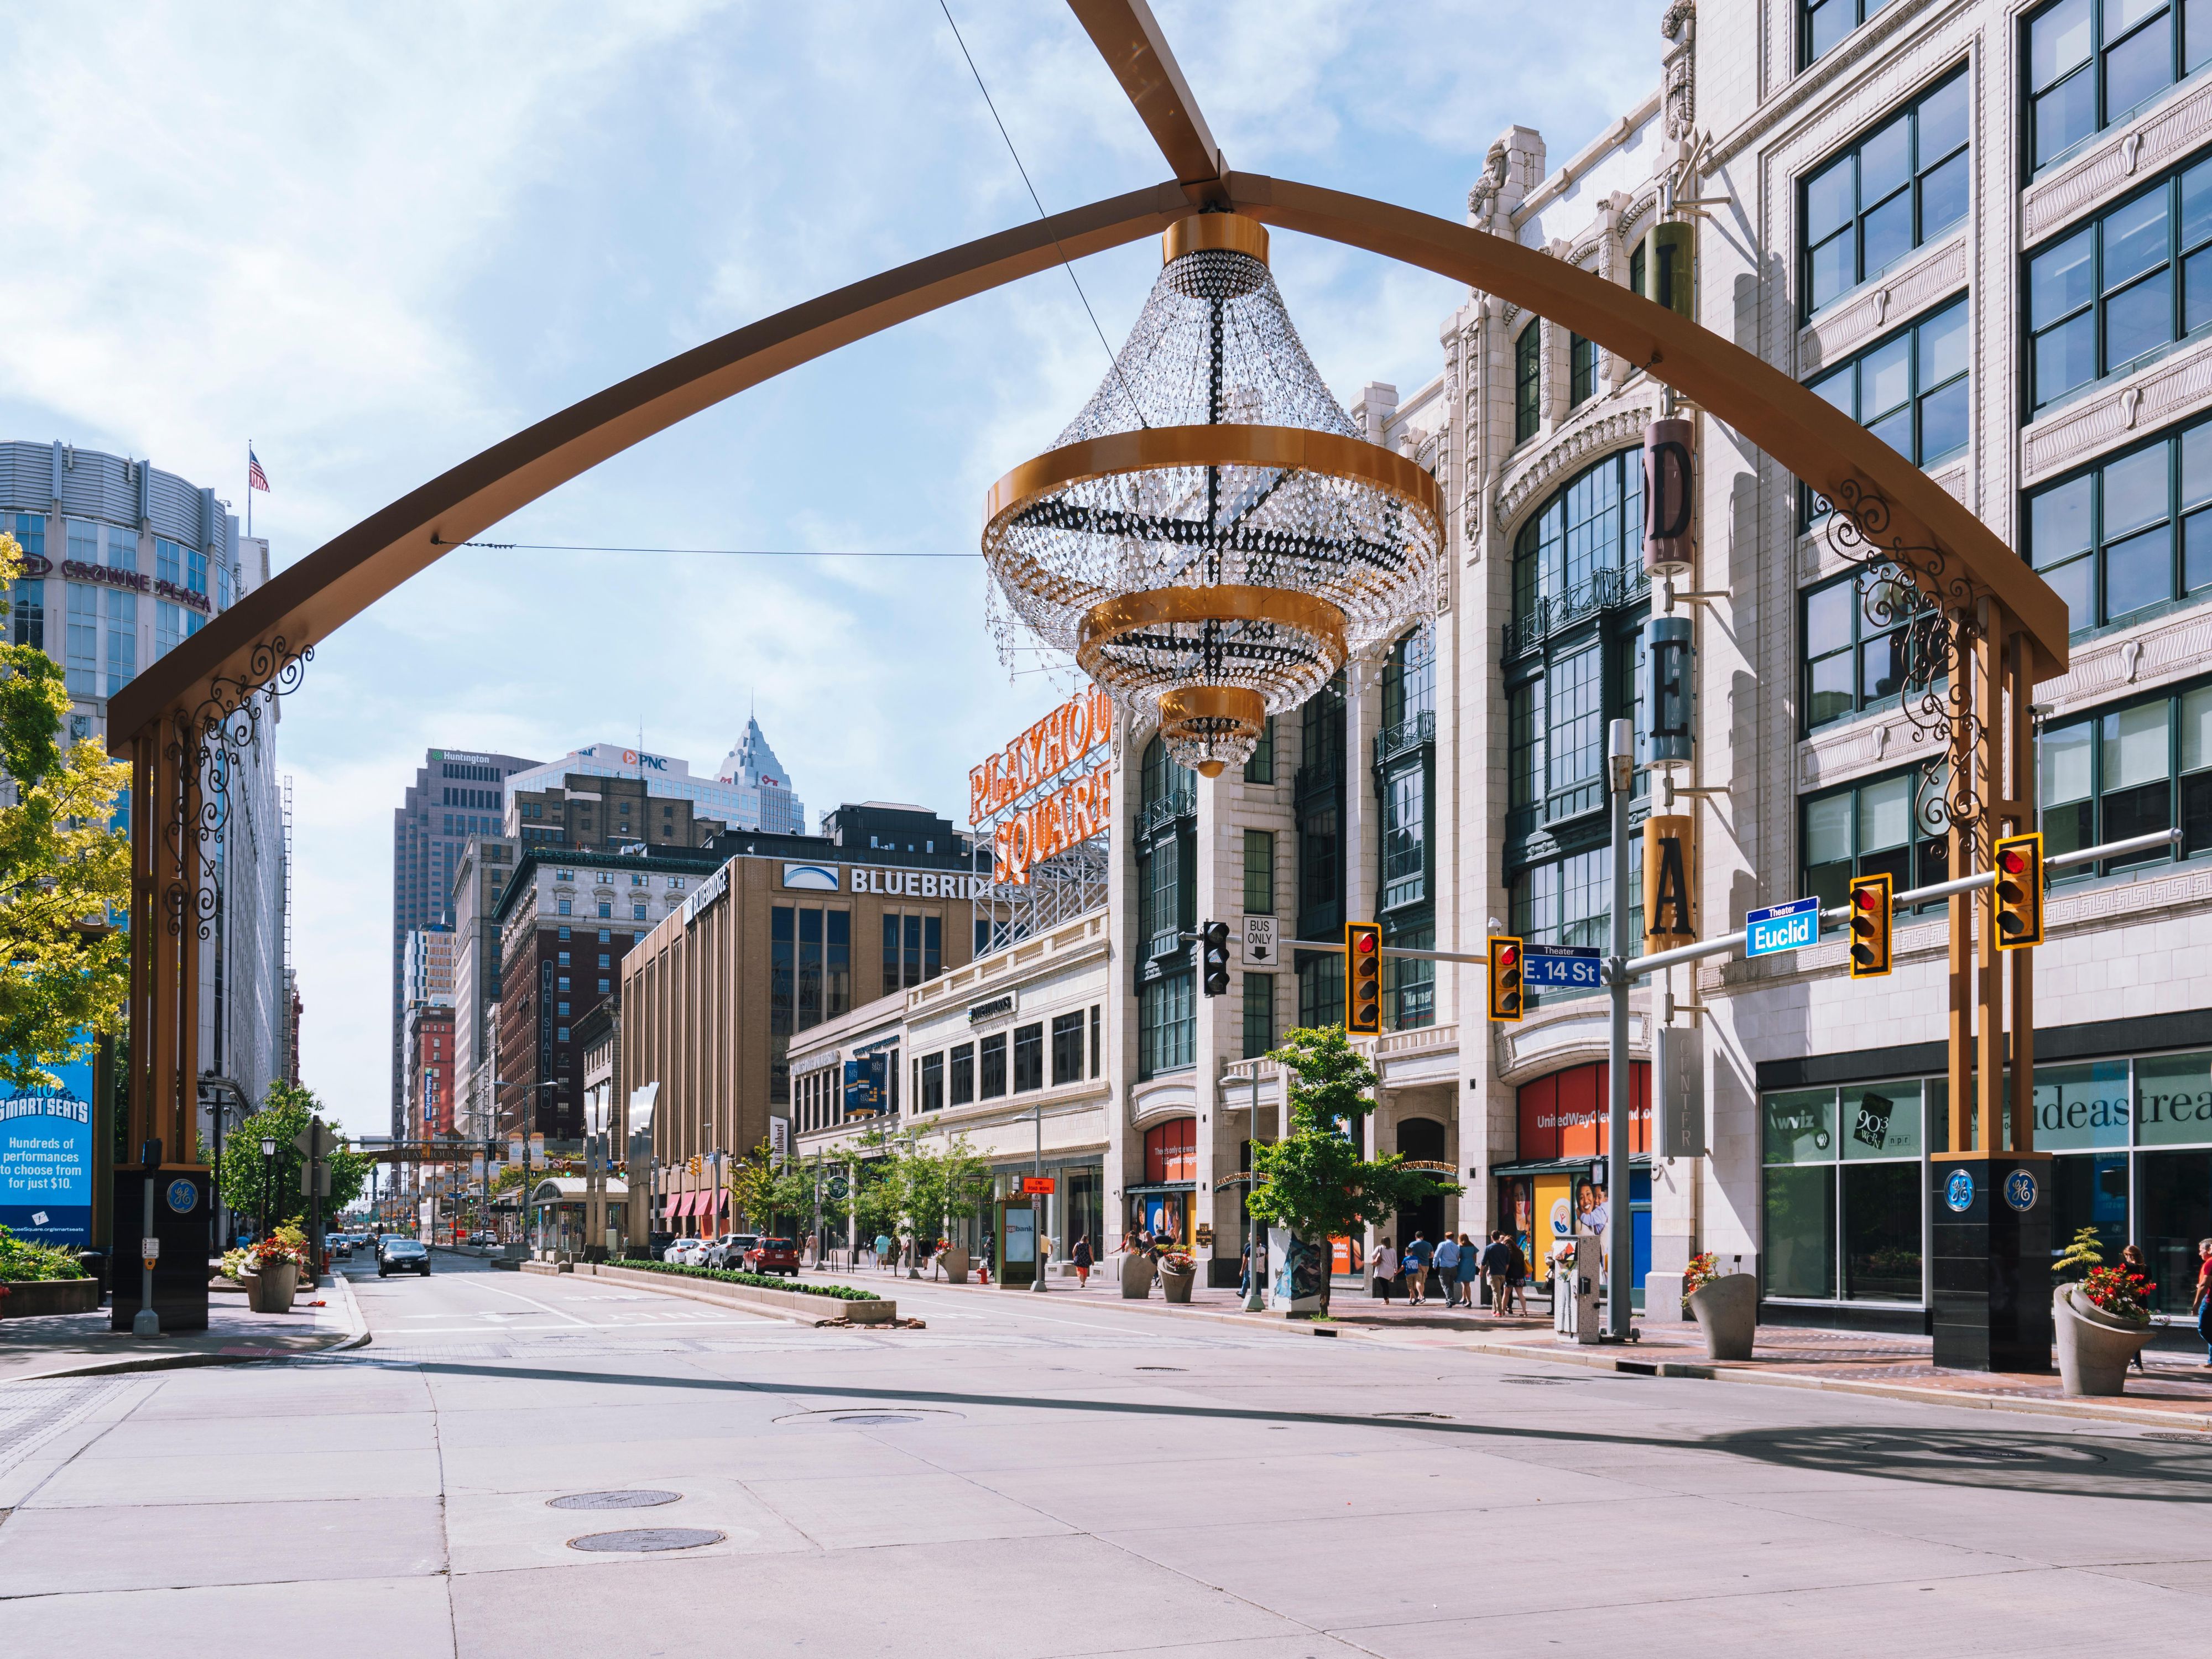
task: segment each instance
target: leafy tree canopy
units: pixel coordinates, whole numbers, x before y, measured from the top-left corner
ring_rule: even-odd
[[[323,1109],[313,1091],[281,1080],[270,1084],[263,1110],[248,1118],[225,1139],[220,1178],[224,1201],[233,1210],[263,1217],[264,1223],[304,1222],[310,1201],[300,1192],[300,1173],[307,1160],[294,1141]],[[328,1220],[354,1203],[368,1184],[373,1160],[342,1144],[330,1157],[331,1192],[322,1201],[322,1214]],[[273,1165],[262,1156],[261,1141],[271,1138],[277,1143]],[[264,1197],[273,1198],[272,1214],[264,1213]]]

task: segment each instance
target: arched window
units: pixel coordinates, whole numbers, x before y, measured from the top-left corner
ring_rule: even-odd
[[[1541,321],[1532,318],[1516,339],[1515,350],[1516,443],[1522,442],[1534,435],[1540,425]]]

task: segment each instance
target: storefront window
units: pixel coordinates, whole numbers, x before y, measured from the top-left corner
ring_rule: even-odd
[[[2136,1163],[2136,1196],[2142,1213],[2132,1231],[2143,1249],[2157,1289],[2152,1303],[2155,1312],[2186,1316],[2192,1310],[2192,1291],[2198,1268],[2197,1242],[2212,1235],[2212,1150],[2138,1153]]]

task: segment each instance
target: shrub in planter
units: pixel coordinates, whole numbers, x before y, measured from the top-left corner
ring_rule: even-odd
[[[82,1279],[87,1275],[74,1255],[67,1250],[16,1237],[9,1229],[0,1224],[0,1283],[24,1283],[45,1280]]]
[[[624,1268],[754,1287],[788,1293],[793,1292],[856,1302],[883,1301],[876,1292],[846,1285],[803,1283],[792,1279],[736,1271],[692,1267],[631,1258],[617,1264]]]
[[[1170,1303],[1188,1304],[1194,1284],[1196,1267],[1195,1259],[1183,1251],[1164,1252],[1158,1260],[1158,1273],[1164,1299]]]

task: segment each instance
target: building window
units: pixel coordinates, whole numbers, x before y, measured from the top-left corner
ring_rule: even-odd
[[[1435,1018],[1435,963],[1430,960],[1385,957],[1383,961],[1384,1009],[1389,1029],[1401,1030],[1431,1026]],[[1386,947],[1414,950],[1435,949],[1434,921],[1425,913],[1414,920],[1417,925],[1400,927],[1386,921],[1383,942]]]
[[[1842,906],[1846,902],[1852,876],[1887,872],[1897,892],[1946,880],[1948,852],[1940,777],[1933,782],[1918,769],[1808,797],[1802,803],[1801,893],[1819,896],[1824,908]]]
[[[1427,895],[1427,768],[1417,759],[1415,763],[1397,768],[1382,781],[1381,836],[1382,886],[1380,907],[1385,910],[1425,901]]]
[[[2178,827],[2184,836],[2176,856],[2185,860],[2212,851],[2212,683],[2047,726],[2042,733],[2039,793],[2046,854],[2054,854]],[[2103,871],[2169,857],[2166,852],[2156,851],[2105,863]],[[2084,866],[2051,872],[2051,881],[2087,879],[2097,869]]]
[[[2163,437],[2033,492],[2027,500],[2028,555],[2037,569],[2067,601],[2070,629],[2077,631],[2148,616],[2167,604],[2203,598],[2212,588],[2212,422],[2202,422],[2189,429]]]
[[[1638,599],[1649,589],[1640,562],[1643,513],[1641,452],[1628,449],[1607,457],[1570,480],[1528,519],[1516,538],[1514,560],[1514,616],[1506,654],[1526,653],[1552,634],[1573,628],[1599,610]]]
[[[1274,975],[1262,973],[1246,973],[1243,977],[1243,1057],[1248,1059],[1267,1054],[1275,1047],[1274,1010]]]
[[[1272,915],[1274,912],[1274,835],[1271,831],[1247,829],[1243,831],[1243,912],[1249,915]]]
[[[1510,932],[1531,943],[1611,949],[1611,849],[1601,845],[1530,866],[1509,876]],[[1637,834],[1630,841],[1631,877],[1630,936],[1632,946],[1642,936],[1642,836]],[[1530,993],[1528,1006],[1575,999],[1590,993],[1577,990]]]
[[[2124,374],[2179,341],[2212,328],[2212,160],[2153,184],[2029,258],[2027,283],[2033,407],[2039,409],[2100,378]]]
[[[2212,60],[2212,12],[2199,0],[2060,0],[2032,15],[2026,22],[2032,166],[2039,169],[2156,96],[2172,83]]]
[[[1052,1022],[1052,1082],[1054,1086],[1081,1081],[1084,1076],[1085,1044],[1085,1015],[1079,1011],[1054,1016]]]
[[[950,1103],[955,1107],[969,1103],[975,1098],[975,1046],[971,1043],[963,1043],[950,1048]]]
[[[1540,422],[1540,388],[1541,321],[1533,318],[1516,337],[1515,347],[1515,429],[1516,444],[1534,436]]]
[[[795,1030],[796,913],[793,906],[771,907],[770,1004],[770,1035],[787,1036]]]
[[[1889,0],[1799,0],[1799,69],[1809,66],[1887,3]]]
[[[1089,1075],[1095,1079],[1102,1074],[1101,1028],[1101,1008],[1094,1004],[1089,1011],[1090,1049],[1089,1057]]]
[[[1571,334],[1569,349],[1570,408],[1577,407],[1592,398],[1596,391],[1597,350],[1593,343],[1578,335]]]
[[[1147,1182],[1195,1182],[1197,1168],[1194,1117],[1182,1117],[1160,1124],[1145,1132],[1146,1179]]]
[[[920,985],[942,972],[943,921],[940,916],[885,913],[881,919],[883,983],[884,994]]]
[[[1807,179],[1802,195],[1801,278],[1803,309],[1809,316],[1959,223],[1966,213],[1970,180],[1968,83],[1962,70]]]
[[[0,521],[0,525],[9,528],[24,556],[28,559],[43,558],[45,555],[46,518],[41,514],[15,514]]]
[[[1344,963],[1342,955],[1332,952],[1304,954],[1297,962],[1299,1025],[1318,1030],[1345,1024]]]
[[[1893,334],[1808,384],[1810,390],[1863,425],[1915,465],[1928,468],[1966,450],[1970,438],[1971,409],[1967,301],[1963,295],[1941,311]],[[1808,518],[1826,506],[1806,492]]]
[[[1007,1039],[1004,1032],[982,1038],[978,1045],[980,1063],[979,1097],[984,1099],[1003,1097],[1007,1091]]]
[[[1274,782],[1274,720],[1273,715],[1263,717],[1261,732],[1251,757],[1246,763],[1243,774],[1244,782],[1258,784],[1271,784]]]
[[[611,992],[611,980],[605,977],[599,978],[597,988],[599,994],[603,995],[607,994]]]
[[[612,905],[609,901],[601,900],[598,902],[598,915],[603,919],[611,919]]]
[[[1921,1196],[1924,1188],[1923,1085],[1913,1079],[1769,1095],[1762,1099],[1764,1250],[1761,1261],[1764,1294],[1774,1297],[1920,1303],[1924,1293]]]
[[[572,900],[564,897],[556,900],[556,913],[562,916],[572,915]]]
[[[67,688],[74,696],[90,697],[99,695],[97,683],[99,635],[98,590],[84,583],[65,583],[67,607],[65,678]]]
[[[1806,592],[1802,597],[1804,726],[1808,731],[1859,713],[1897,704],[1904,690],[1907,626],[1925,604],[1917,589],[1899,579],[1881,580],[1855,572]]]
[[[1195,1017],[1193,975],[1186,971],[1158,978],[1140,987],[1139,996],[1139,1076],[1147,1079],[1194,1065]]]
[[[137,636],[137,594],[112,589],[106,592],[107,639],[106,643],[106,695],[115,696],[136,673]]]
[[[181,550],[177,543],[156,537],[155,543],[156,563],[155,578],[175,586],[182,586]]]
[[[1013,1073],[1012,1087],[1016,1093],[1035,1091],[1044,1086],[1044,1028],[1042,1022],[1017,1028],[1013,1033],[1012,1051]]]
[[[634,902],[632,908],[632,916],[634,921],[642,921],[647,920],[647,906],[643,902]],[[608,915],[609,907],[602,904],[601,912],[603,916]]]
[[[923,1112],[933,1112],[941,1109],[945,1103],[944,1055],[940,1053],[922,1057],[918,1063],[918,1109]]]

